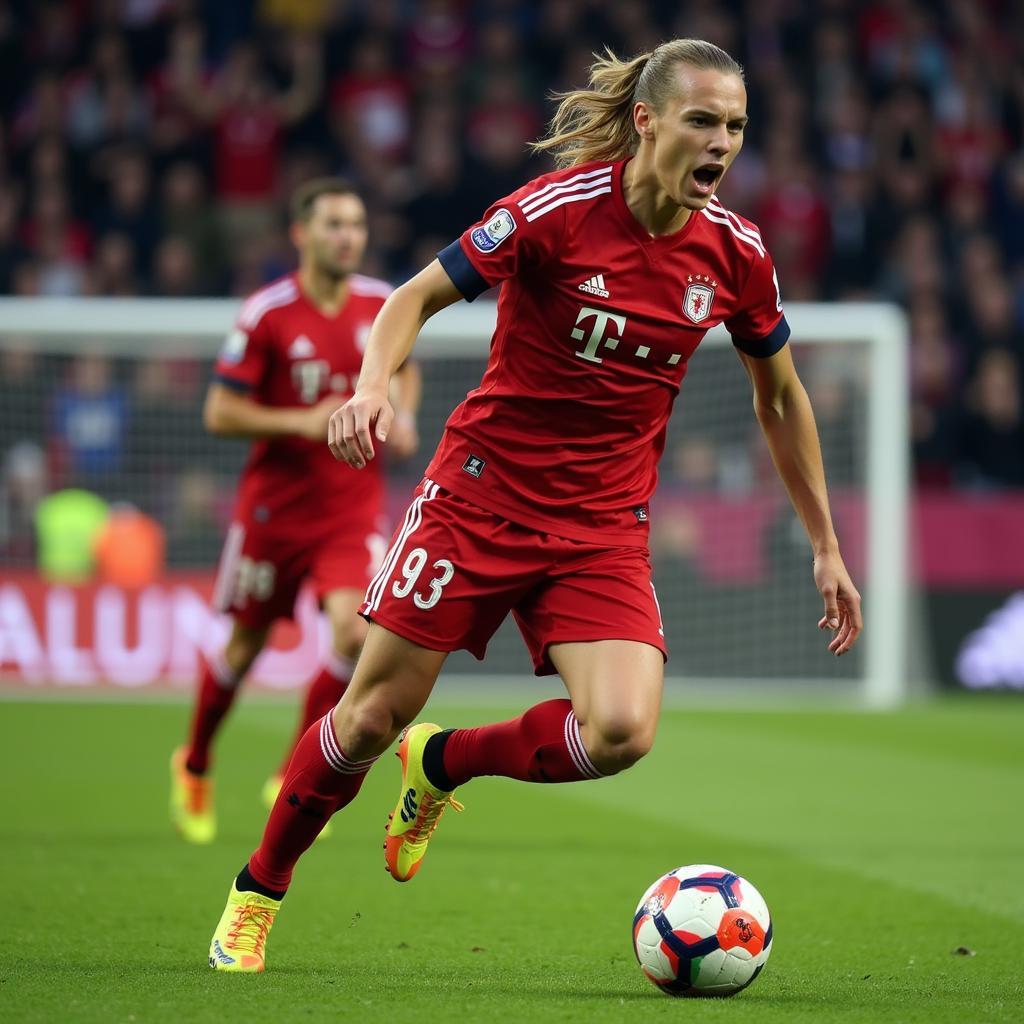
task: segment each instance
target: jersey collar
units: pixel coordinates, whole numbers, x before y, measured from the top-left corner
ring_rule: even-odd
[[[343,300],[334,314],[329,314],[316,304],[303,288],[300,280],[298,270],[292,272],[290,276],[294,282],[298,295],[305,307],[327,323],[334,324],[340,319],[351,297],[351,287],[350,282]]]
[[[700,211],[691,211],[691,215],[686,224],[676,232],[667,235],[652,237],[632,213],[625,199],[623,187],[623,176],[626,165],[632,157],[628,157],[614,164],[612,179],[612,186],[614,205],[619,216],[631,236],[649,251],[658,252],[674,248],[685,240],[694,227]]]

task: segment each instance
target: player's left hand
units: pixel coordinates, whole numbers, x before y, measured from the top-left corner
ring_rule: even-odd
[[[831,629],[833,634],[828,650],[836,656],[841,656],[853,647],[863,627],[860,595],[854,586],[840,554],[836,552],[817,555],[814,561],[814,577],[816,586],[824,601],[825,613],[818,623],[818,629]]]
[[[419,446],[419,436],[416,421],[413,414],[400,410],[395,413],[387,439],[387,445],[391,454],[399,458],[407,458],[415,454]]]

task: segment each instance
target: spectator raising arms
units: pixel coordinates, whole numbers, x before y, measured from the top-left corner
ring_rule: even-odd
[[[322,56],[318,40],[298,35],[291,40],[291,85],[285,90],[275,90],[261,62],[260,53],[249,43],[235,45],[223,70],[208,89],[198,74],[181,84],[183,97],[196,114],[212,124],[214,130],[216,193],[225,217],[225,228],[230,242],[236,249],[273,220],[275,191],[285,129],[306,117],[318,100],[322,84]]]

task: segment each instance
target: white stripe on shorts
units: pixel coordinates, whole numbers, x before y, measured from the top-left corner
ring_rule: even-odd
[[[229,527],[222,552],[213,592],[212,605],[217,612],[226,612],[233,602],[233,595],[241,553],[245,537],[245,528],[241,523],[233,522]]]
[[[369,611],[377,610],[408,539],[422,523],[422,505],[436,496],[440,486],[426,478],[422,493],[416,497],[407,510],[403,526],[385,557],[380,570],[371,582],[364,599]]]

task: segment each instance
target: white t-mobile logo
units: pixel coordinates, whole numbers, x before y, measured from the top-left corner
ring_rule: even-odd
[[[585,320],[592,317],[595,321],[582,351],[575,351],[576,355],[591,362],[600,363],[604,361],[595,354],[602,343],[610,350],[615,350],[624,332],[626,317],[604,310],[583,306],[577,316],[576,325],[571,332],[572,339],[583,342],[587,334],[580,326]],[[618,332],[605,337],[610,322]]]

